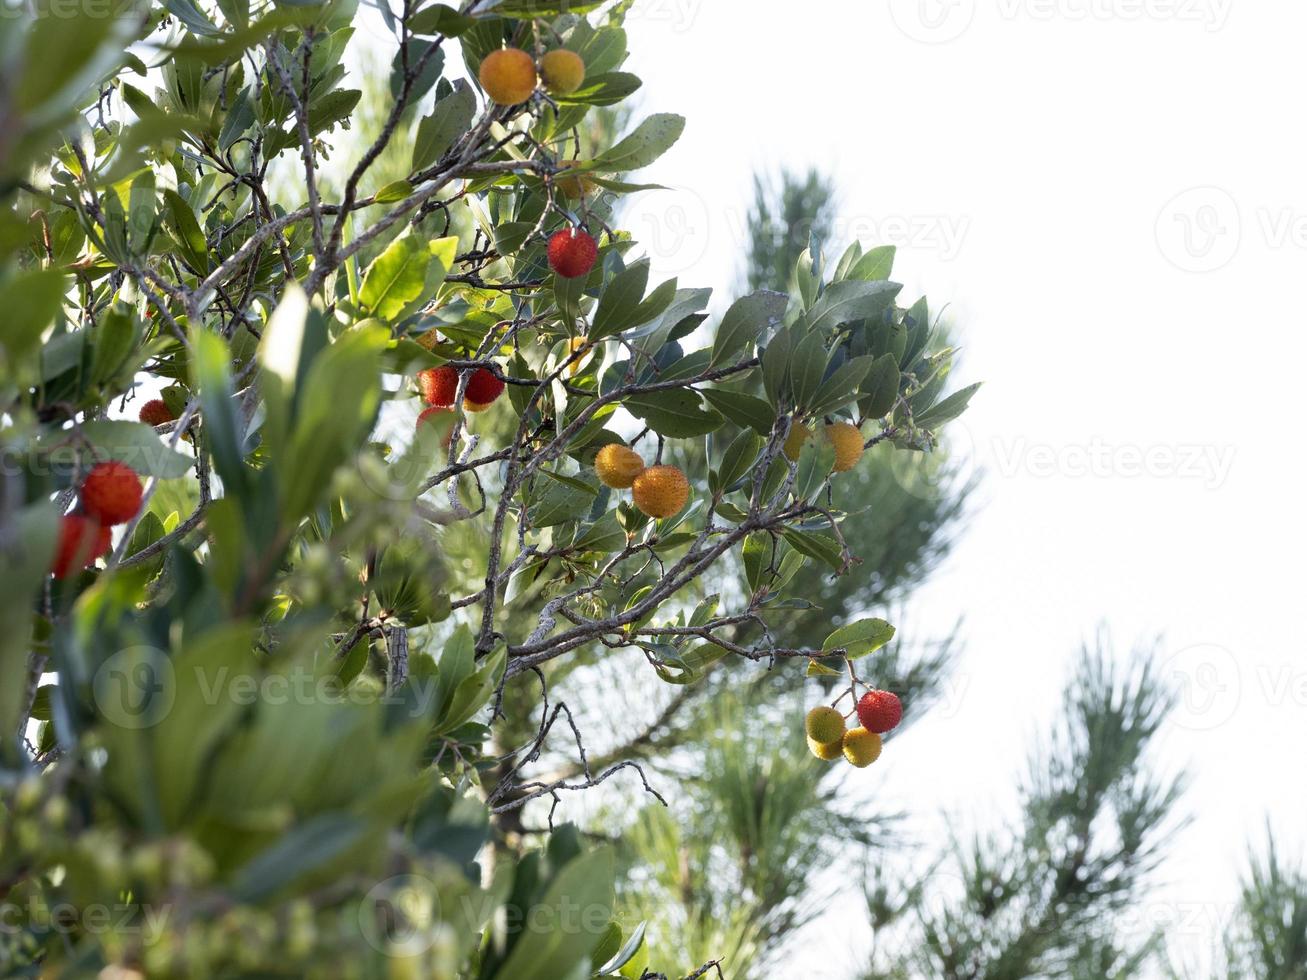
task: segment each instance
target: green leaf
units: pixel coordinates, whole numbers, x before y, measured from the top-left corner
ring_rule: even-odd
[[[484,659],[480,668],[459,682],[447,707],[445,715],[440,718],[434,730],[436,734],[446,734],[462,726],[486,705],[490,696],[497,687],[502,676],[507,657],[506,651],[502,648]]]
[[[16,33],[13,38],[21,47],[22,55],[18,57],[14,45],[7,45],[9,65],[6,70],[7,103],[13,119],[20,119],[29,132],[36,127],[56,120],[73,111],[88,89],[125,58],[128,45],[136,39],[137,17],[96,15],[85,9],[73,8],[71,16],[55,16],[52,11],[36,17],[30,26],[21,24],[9,25]],[[12,10],[5,15],[13,19]]]
[[[104,315],[93,332],[94,343],[90,372],[91,384],[103,384],[111,382],[126,365],[133,351],[141,339],[142,327],[138,320],[120,306],[115,306]]]
[[[495,974],[495,980],[558,980],[572,977],[581,963],[589,973],[589,954],[601,937],[611,916],[613,901],[614,857],[611,847],[601,846],[583,853],[563,866],[541,898],[522,911],[533,926],[520,933],[505,962]],[[608,915],[597,914],[604,909],[610,910]]]
[[[622,270],[610,280],[600,296],[589,338],[595,340],[616,334],[647,320],[640,316],[642,299],[647,285],[650,268],[649,259],[643,259]]]
[[[216,467],[229,495],[240,497],[246,489],[248,478],[243,461],[244,428],[235,398],[230,370],[230,354],[226,343],[210,330],[193,330],[191,355],[192,387],[198,390],[204,423]],[[149,429],[156,442],[158,437]]]
[[[255,903],[293,886],[296,881],[330,864],[362,841],[371,828],[354,816],[337,812],[319,814],[293,827],[272,845],[257,855],[236,873],[230,889],[239,901]]]
[[[881,246],[870,250],[855,263],[844,278],[855,280],[871,281],[888,280],[891,274],[896,254],[896,246]]]
[[[723,317],[713,346],[711,364],[716,365],[721,364],[751,343],[759,346],[781,322],[790,298],[786,295],[775,291],[762,290],[739,299],[731,306]]]
[[[809,408],[820,391],[828,355],[825,346],[824,338],[821,333],[814,331],[801,340],[792,352],[789,368],[790,384],[795,405],[800,408]]]
[[[772,536],[765,532],[753,532],[746,537],[743,545],[742,552],[747,581],[752,591],[756,593],[762,588],[763,576],[774,556],[775,542]]]
[[[125,463],[141,474],[162,479],[173,479],[186,475],[194,465],[191,458],[166,446],[152,427],[139,422],[102,419],[86,423],[81,426],[81,433],[96,448],[99,456]]]
[[[627,544],[627,536],[618,519],[616,510],[608,510],[603,514],[578,537],[573,547],[582,550],[610,553],[618,551]]]
[[[763,447],[763,437],[752,431],[744,431],[730,445],[723,454],[720,464],[710,473],[710,488],[715,494],[723,492],[733,485],[751,469]]]
[[[538,472],[552,480],[592,497],[597,497],[599,492],[598,488],[580,479],[555,472],[540,466]]]
[[[374,202],[379,204],[397,202],[403,200],[412,194],[414,190],[413,186],[409,181],[401,179],[387,184],[377,191],[373,198]]]
[[[633,960],[643,945],[645,939],[646,923],[642,920],[625,943],[614,955],[595,970],[597,976],[604,977],[620,970]]]
[[[459,78],[451,92],[437,103],[430,115],[420,121],[414,138],[411,171],[421,170],[435,163],[470,127],[476,111],[476,100],[474,92],[466,80]]]
[[[639,350],[651,357],[656,356],[679,325],[703,309],[711,299],[711,289],[675,289],[670,303],[657,316],[651,316],[649,321],[627,331],[627,338],[638,341],[635,345]],[[651,295],[642,306],[642,311],[652,308],[655,297]],[[665,283],[655,293],[662,294],[666,287]]]
[[[877,618],[870,618],[856,621],[839,628],[827,637],[822,648],[825,652],[843,648],[849,659],[859,659],[883,647],[895,636],[895,628],[885,620]]]
[[[413,234],[406,234],[392,242],[367,268],[360,290],[359,300],[364,309],[387,321],[391,321],[412,301],[421,295],[425,286],[427,268],[431,258],[428,242]]]
[[[424,8],[409,18],[409,29],[414,35],[428,36],[443,35],[450,38],[455,38],[475,26],[478,22],[475,18],[466,16],[444,4],[437,4]]]
[[[866,354],[849,360],[842,364],[822,381],[811,407],[812,414],[816,416],[827,415],[842,408],[854,399],[866,376],[874,364],[874,359]]]
[[[533,19],[556,16],[563,13],[578,14],[587,13],[602,6],[607,0],[500,0],[499,3],[486,5],[497,15],[507,17],[521,17]]]
[[[543,487],[529,507],[530,524],[537,528],[553,527],[570,521],[579,520],[589,513],[594,499],[594,489],[587,487],[585,492],[560,481],[552,481]]]
[[[27,688],[28,652],[32,633],[33,601],[47,575],[55,549],[59,525],[59,514],[52,502],[42,500],[20,509],[16,508],[6,518],[5,534],[0,539],[0,612],[6,627],[0,631],[0,761],[16,762],[19,757],[16,733],[26,727],[21,717]]]
[[[806,319],[812,329],[827,332],[844,323],[870,318],[888,309],[902,288],[899,284],[884,282],[870,282],[854,280],[832,283],[806,314]]]
[[[194,212],[188,202],[172,189],[164,189],[164,200],[167,207],[165,223],[181,247],[187,264],[200,273],[209,271],[209,263],[207,242]]]
[[[896,358],[889,352],[875,359],[861,387],[866,396],[861,405],[865,414],[868,418],[883,418],[893,409],[898,396],[900,380],[900,374]]]
[[[835,457],[835,451],[829,440],[819,435],[807,439],[802,448],[797,465],[793,491],[797,499],[810,499],[825,483],[831,474]]]
[[[980,387],[980,383],[976,383],[959,390],[936,404],[914,420],[918,427],[924,429],[934,429],[957,418],[966,410],[972,397]]]
[[[611,72],[597,75],[588,75],[579,89],[565,96],[558,97],[557,101],[562,105],[610,106],[623,101],[642,87],[643,82],[637,75],[623,72]]]
[[[213,36],[221,33],[221,29],[206,16],[192,0],[165,0],[165,7],[192,32],[204,36]]]
[[[673,114],[661,113],[648,117],[629,135],[595,158],[592,165],[595,169],[616,172],[626,172],[640,169],[654,162],[678,140],[685,128],[685,117]]]
[[[44,332],[51,324],[59,311],[68,280],[62,273],[53,269],[21,270],[0,285],[0,308],[5,312],[0,321],[0,346],[4,346],[11,370],[14,363],[35,348]]]
[[[783,539],[793,547],[807,556],[823,562],[837,571],[842,569],[841,553],[837,542],[829,535],[799,530],[795,528],[786,528],[782,533]]]
[[[703,435],[720,427],[725,419],[715,411],[704,407],[702,398],[695,390],[687,388],[673,388],[633,396],[624,403],[624,407],[634,416],[642,419],[658,434],[672,438],[686,438]]]
[[[788,378],[792,353],[792,337],[790,329],[783,329],[774,336],[763,353],[762,360],[762,373],[764,388],[768,399],[773,407],[778,407],[787,390],[786,382]]]

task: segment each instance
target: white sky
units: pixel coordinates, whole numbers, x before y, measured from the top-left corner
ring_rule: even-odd
[[[722,0],[640,0],[629,20],[633,70],[645,80],[641,110],[683,112],[690,120],[683,141],[645,175],[676,189],[642,196],[623,221],[649,249],[657,271],[728,293],[737,282],[754,167],[816,163],[837,176],[845,235],[900,246],[896,278],[951,309],[966,346],[961,380],[987,382],[954,436],[985,474],[978,506],[952,558],[913,604],[914,622],[938,634],[962,615],[965,651],[950,702],[889,747],[864,778],[880,800],[926,815],[949,813],[990,825],[1008,811],[1008,791],[1033,736],[1046,729],[1078,643],[1106,622],[1121,648],[1158,634],[1174,681],[1188,684],[1189,698],[1163,740],[1164,765],[1190,765],[1193,782],[1184,802],[1196,822],[1176,839],[1158,899],[1140,912],[1194,952],[1221,932],[1249,841],[1260,841],[1268,813],[1290,851],[1300,853],[1307,784],[1296,776],[1307,731],[1307,664],[1298,612],[1307,526],[1300,506],[1307,469],[1294,441],[1305,342],[1299,285],[1307,249],[1306,135],[1288,108],[1302,84],[1307,5],[1219,0],[907,0],[727,3]],[[815,927],[794,975],[842,976],[863,949],[857,902]]]

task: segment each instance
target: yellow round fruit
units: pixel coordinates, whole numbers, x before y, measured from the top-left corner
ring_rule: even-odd
[[[596,456],[595,469],[600,481],[609,487],[617,489],[626,489],[631,487],[634,482],[645,470],[645,464],[640,455],[624,445],[614,443],[602,447]]]
[[[516,105],[527,100],[535,89],[537,78],[534,62],[528,52],[515,48],[507,48],[493,51],[482,60],[479,71],[479,81],[487,96],[494,102],[501,105]]]
[[[864,450],[862,434],[857,427],[847,422],[837,422],[827,426],[825,430],[826,437],[835,450],[835,460],[832,468],[834,472],[843,473],[853,469],[862,457]]]
[[[819,759],[829,762],[839,759],[842,753],[842,744],[838,740],[832,743],[821,743],[808,736],[807,744],[811,753]]]
[[[812,432],[796,420],[792,424],[783,446],[783,451],[786,457],[792,462],[797,462],[799,458],[804,445]]]
[[[845,732],[845,722],[842,714],[837,710],[828,706],[816,706],[807,714],[805,722],[805,731],[810,740],[826,745],[834,743],[837,747]]]
[[[475,403],[465,398],[463,402],[463,407],[466,413],[481,413],[486,411],[492,407],[494,403]]]
[[[678,513],[687,505],[690,489],[688,479],[680,469],[674,466],[660,465],[646,469],[636,477],[632,484],[633,499],[637,507],[648,516],[656,518],[668,518]]]
[[[882,740],[880,735],[859,727],[848,731],[843,737],[842,750],[847,762],[858,768],[866,768],[878,759],[882,750]]]
[[[568,95],[580,88],[585,78],[586,68],[584,61],[577,53],[566,49],[557,49],[547,52],[542,58],[540,64],[541,75],[548,91],[556,95]]]

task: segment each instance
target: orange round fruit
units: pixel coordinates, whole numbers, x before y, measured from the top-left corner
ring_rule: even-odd
[[[480,83],[487,96],[494,102],[501,105],[516,105],[527,100],[536,88],[537,76],[533,60],[527,52],[516,48],[504,48],[490,53],[482,60],[478,75]]]
[[[596,456],[595,465],[596,473],[603,484],[611,488],[620,489],[631,488],[635,481],[645,469],[645,463],[638,453],[624,445],[614,443],[602,447]]]
[[[689,496],[689,482],[684,473],[676,466],[660,465],[646,469],[635,478],[631,486],[634,503],[646,515],[656,518],[666,518],[676,515],[686,506]]]
[[[864,450],[862,434],[857,427],[847,422],[836,422],[827,426],[825,430],[826,437],[835,450],[835,459],[832,468],[834,472],[843,473],[853,469],[862,457]]]
[[[585,78],[586,68],[584,61],[578,53],[565,49],[557,49],[548,52],[541,58],[540,73],[547,89],[552,95],[568,95],[580,88]]]
[[[784,455],[792,462],[798,462],[803,447],[811,434],[810,430],[796,420],[792,424],[783,446]]]

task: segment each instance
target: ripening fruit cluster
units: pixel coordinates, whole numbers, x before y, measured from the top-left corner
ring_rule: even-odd
[[[577,91],[585,80],[586,66],[580,55],[567,49],[556,49],[543,54],[537,71],[537,64],[529,53],[519,48],[508,47],[491,52],[482,60],[478,74],[481,86],[490,100],[500,105],[511,106],[527,101],[535,91],[539,80],[543,82],[546,89],[551,95],[564,96]]]
[[[871,690],[865,693],[856,706],[859,727],[847,730],[844,717],[837,709],[827,706],[819,706],[812,709],[806,717],[805,730],[808,746],[813,755],[824,761],[834,761],[842,755],[855,768],[866,768],[878,759],[882,750],[882,736],[895,728],[901,722],[902,710],[900,699],[889,691]]]
[[[418,416],[417,423],[419,427],[429,420],[453,409],[459,383],[459,370],[449,365],[421,370],[416,377],[423,401],[429,406]],[[505,382],[487,367],[477,367],[472,372],[465,387],[463,403],[464,410],[470,413],[484,412],[496,402],[505,389]],[[452,433],[452,429],[444,444],[448,446]]]
[[[143,485],[137,473],[123,463],[113,461],[98,464],[89,471],[79,490],[79,511],[62,516],[51,572],[57,579],[64,579],[90,565],[109,552],[111,544],[111,527],[131,520],[140,509],[143,498]]]
[[[631,489],[634,505],[646,515],[655,518],[669,518],[681,512],[688,502],[690,485],[685,473],[677,467],[669,465],[646,467],[641,456],[629,447],[615,443],[604,446],[595,457],[595,472],[603,484],[613,489]]]
[[[831,470],[836,473],[848,472],[854,468],[860,460],[865,449],[861,431],[849,422],[835,422],[825,426],[823,436],[835,451],[835,458]],[[783,447],[784,454],[792,462],[797,462],[804,446],[812,433],[807,427],[795,421],[792,425]]]

